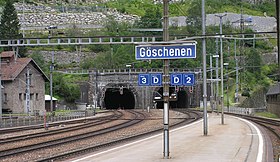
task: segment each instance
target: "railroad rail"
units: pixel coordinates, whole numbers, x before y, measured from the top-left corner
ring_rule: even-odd
[[[247,115],[235,114],[227,113],[230,115],[232,115],[240,117],[251,121],[263,127],[267,131],[272,143],[273,147],[273,149],[274,161],[278,161],[280,157],[280,120],[266,118],[260,117],[251,116]]]
[[[103,124],[109,122],[113,120],[117,120],[122,117],[123,114],[120,113],[116,111],[114,111],[113,114],[109,115],[92,118],[81,119],[81,121],[73,120],[75,121],[62,122],[64,123],[59,125],[68,124],[74,124],[74,126],[66,127],[63,126],[63,129],[55,129],[41,132],[33,133],[29,133],[17,136],[13,136],[1,139],[0,141],[0,145],[7,143],[16,142],[26,140],[30,140],[34,138],[44,137],[72,131],[74,131],[87,128],[92,127]],[[16,130],[21,131],[18,128],[14,130]],[[58,125],[52,125],[52,127],[56,126]]]
[[[162,131],[162,128],[158,129],[156,129],[152,131],[146,132],[129,137],[123,138],[125,139],[120,139],[115,141],[111,141],[101,145],[96,146],[92,146],[85,148],[73,151],[71,151],[57,155],[55,155],[51,157],[43,158],[37,161],[50,161],[73,158],[74,157],[78,155],[84,154],[89,152],[93,152],[102,148],[104,148],[116,145],[116,144],[120,144],[125,142],[135,140],[140,138],[146,136],[152,135],[158,133]],[[202,118],[202,114],[200,112],[190,111],[181,109],[177,109],[174,111],[176,111],[187,114],[188,117],[183,119],[182,120],[182,121],[172,125],[171,128],[174,128],[191,123],[196,121]],[[151,118],[147,119],[150,120],[155,120],[157,119]]]
[[[146,122],[155,122],[162,123],[162,117],[159,118],[151,116],[147,118],[148,113],[144,111],[122,110],[121,109],[120,113],[128,112],[128,115],[119,117],[117,120],[112,120],[112,122],[107,122],[107,124],[99,124],[94,126],[94,124],[90,127],[99,127],[94,131],[92,130],[87,132],[81,133],[74,133],[78,130],[67,129],[73,134],[69,137],[65,137],[63,131],[59,133],[57,131],[57,136],[61,136],[60,138],[56,137],[54,140],[52,136],[56,136],[56,134],[52,135],[52,134],[47,135],[47,132],[45,137],[36,137],[36,135],[30,135],[31,138],[36,139],[32,144],[23,144],[22,145],[22,141],[17,141],[20,139],[15,139],[16,146],[12,146],[15,148],[9,149],[7,146],[13,142],[6,141],[7,143],[3,142],[1,145],[0,160],[5,160],[17,158],[27,158],[25,159],[20,159],[23,161],[50,161],[58,159],[63,159],[92,151],[109,146],[110,146],[131,140],[153,133],[160,132],[162,129],[160,125],[161,124],[157,124],[157,129],[152,128],[152,131],[147,131],[145,126],[146,131],[136,134],[129,135],[124,133],[129,130],[135,133],[134,129],[138,129],[139,124]],[[177,119],[175,116],[174,120],[179,120],[173,125],[178,125],[183,123],[190,122],[197,120],[201,118],[201,113],[187,111],[184,113],[190,113],[184,118],[178,117]],[[51,150],[58,150],[62,146],[68,150],[50,154]],[[75,143],[80,141],[87,144],[85,147],[77,147]],[[106,139],[104,142],[93,144],[88,145],[88,142],[91,141],[95,143],[99,139]],[[22,139],[24,143],[30,140],[27,135],[26,137],[21,136],[27,139]],[[109,125],[108,127],[108,123],[117,122],[117,123]],[[85,130],[89,128],[82,128],[81,126],[81,130]],[[43,139],[44,138],[48,139],[45,143]],[[102,127],[107,129],[99,129]],[[20,148],[21,144],[24,148]],[[119,133],[121,135],[115,135]],[[85,123],[87,124],[91,122]],[[96,124],[98,123],[92,122]]]
[[[21,126],[14,127],[8,128],[1,128],[0,131],[0,135],[3,134],[11,133],[15,132],[31,130],[40,129],[45,127],[44,124],[33,124],[35,125]],[[74,120],[67,120],[51,122],[47,122],[48,127],[53,127],[65,124],[73,124],[84,123],[86,119],[87,120],[94,120],[99,119],[106,118],[106,116],[102,117],[91,118],[89,117],[77,118]],[[98,112],[97,114],[109,113],[113,111],[105,111],[103,112]]]
[[[28,136],[25,141],[15,142],[18,144],[11,148],[7,147],[3,147],[6,145],[1,145],[3,146],[0,152],[0,157],[3,158],[13,156],[18,156],[24,153],[31,153],[35,151],[42,150],[50,149],[51,148],[55,148],[56,146],[63,145],[81,140],[84,140],[90,138],[94,138],[98,136],[118,130],[131,126],[138,123],[139,122],[144,119],[143,117],[139,117],[139,113],[130,112],[133,114],[133,118],[128,119],[122,118],[124,119],[120,119],[124,116],[123,112],[117,111],[121,114],[121,117],[115,120],[123,120],[120,122],[116,123],[111,126],[104,126],[105,128],[94,130],[96,131],[90,131],[84,132],[81,134],[75,134],[68,136],[63,137],[65,136],[60,135],[60,138],[55,138],[51,140],[49,140],[50,136],[47,135],[49,134],[44,134],[45,139],[36,138],[36,142],[28,145],[24,144],[25,142],[29,140]],[[67,130],[67,132],[72,132],[72,130]]]

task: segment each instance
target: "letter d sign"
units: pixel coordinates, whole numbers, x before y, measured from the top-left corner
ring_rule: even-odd
[[[181,85],[182,85],[182,74],[171,74],[171,79],[170,77],[171,81],[171,85],[174,86],[178,85],[176,86]]]
[[[151,85],[154,86],[161,86],[162,84],[162,74],[151,74]]]

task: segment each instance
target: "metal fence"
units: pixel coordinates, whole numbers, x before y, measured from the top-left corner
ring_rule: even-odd
[[[258,112],[263,112],[267,111],[266,107],[254,108],[248,108],[238,107],[234,107],[230,106],[229,108],[225,107],[224,106],[224,111],[227,112],[240,114],[249,115],[253,115]]]
[[[37,125],[44,124],[44,123],[46,119],[46,123],[56,122],[70,120],[81,118],[83,118],[93,116],[95,115],[95,111],[93,110],[88,110],[84,111],[80,111],[62,112],[57,112],[54,114],[52,114],[44,116],[15,116],[11,114],[9,116],[5,116],[0,119],[0,128],[18,127],[23,126]]]

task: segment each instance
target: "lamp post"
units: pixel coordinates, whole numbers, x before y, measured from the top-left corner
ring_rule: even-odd
[[[220,58],[221,64],[221,124],[224,124],[224,103],[223,99],[224,99],[223,82],[223,46],[222,42],[223,44],[222,39],[222,18],[227,15],[226,13],[221,15],[216,15],[214,16],[219,17],[220,21],[220,54],[221,60]]]
[[[227,88],[227,110],[229,113],[229,89],[228,80],[229,82],[228,69],[229,63],[224,63],[224,65],[226,68],[226,74]]]

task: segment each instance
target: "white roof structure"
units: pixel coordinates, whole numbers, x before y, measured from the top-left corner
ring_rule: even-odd
[[[50,101],[51,100],[51,96],[49,95],[45,95],[45,101]],[[54,101],[56,101],[59,100],[54,97],[52,97],[53,102]]]

